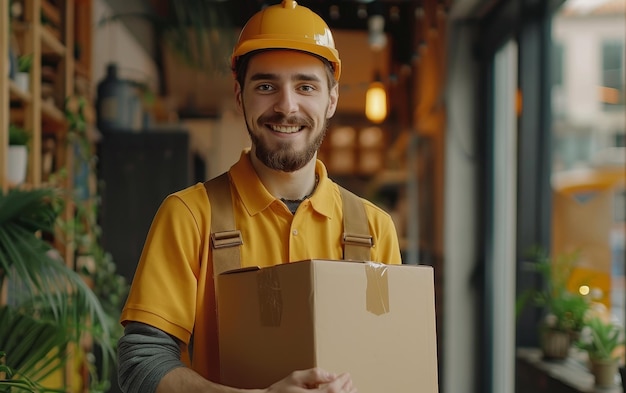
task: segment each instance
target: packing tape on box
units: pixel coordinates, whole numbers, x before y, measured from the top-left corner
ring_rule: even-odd
[[[365,267],[367,280],[366,293],[366,305],[367,311],[377,315],[381,315],[390,312],[389,301],[389,286],[388,281],[387,266],[384,264],[372,262],[366,262]]]
[[[262,326],[271,327],[276,327],[280,326],[283,307],[280,281],[277,269],[260,269],[257,274],[257,286],[259,293],[259,299],[262,299],[259,305],[260,309],[260,319]],[[364,262],[366,274],[366,310],[376,315],[382,315],[390,312],[389,297],[389,290],[387,265],[373,262]]]
[[[281,289],[279,277],[277,269],[262,269],[258,271],[257,278],[257,286],[259,293],[259,299],[263,300],[259,303],[260,309],[260,320],[262,326],[273,327],[280,327],[283,304],[282,303]]]

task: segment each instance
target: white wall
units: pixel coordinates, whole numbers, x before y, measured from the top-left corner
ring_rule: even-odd
[[[446,265],[444,281],[443,365],[444,375],[442,391],[449,393],[463,392],[470,393],[475,386],[478,369],[475,359],[475,354],[481,351],[475,344],[480,334],[476,328],[478,311],[476,306],[477,294],[471,283],[476,260],[476,231],[477,221],[476,210],[477,202],[475,197],[478,178],[474,135],[477,109],[470,104],[476,102],[476,66],[472,61],[472,27],[465,27],[460,24],[450,28],[449,55],[448,87],[446,92],[447,124],[445,175],[445,207],[444,228]]]
[[[602,42],[612,40],[624,42],[626,35],[626,24],[623,13],[615,13],[593,16],[582,15],[578,16],[564,16],[553,18],[553,31],[554,41],[562,44],[564,48],[563,70],[564,100],[564,108],[565,114],[574,125],[592,127],[601,132],[605,130],[611,131],[623,125],[624,112],[603,112],[599,88],[602,84]]]
[[[105,77],[107,64],[111,62],[117,63],[120,70],[120,77],[147,83],[154,91],[158,91],[158,72],[156,64],[149,53],[136,41],[134,37],[121,22],[110,22],[100,27],[100,22],[102,18],[115,14],[105,0],[94,0],[92,18],[93,33],[92,68],[92,82],[95,95],[97,84]],[[136,23],[145,23],[139,19]]]
[[[207,179],[214,177],[228,170],[239,158],[241,151],[250,145],[250,140],[246,130],[243,116],[231,109],[224,109],[219,119],[196,119],[184,120],[183,123],[189,132],[191,140],[191,147],[194,152],[205,160]]]
[[[159,79],[157,66],[150,53],[141,45],[137,41],[127,28],[121,22],[113,22],[100,26],[100,21],[104,18],[114,14],[114,12],[105,0],[94,0],[92,17],[93,25],[93,49],[92,58],[93,70],[92,91],[96,94],[97,84],[105,77],[107,64],[113,62],[117,63],[121,78],[134,80],[147,83],[154,92],[159,92]],[[213,177],[228,169],[239,157],[241,151],[244,147],[249,146],[249,139],[245,127],[243,117],[233,110],[234,97],[225,100],[223,111],[219,119],[209,119],[187,120],[182,122],[190,134],[192,151],[204,158],[206,162],[207,177]],[[229,78],[229,97],[232,97],[232,82]],[[193,72],[187,68],[183,68],[181,72]],[[136,23],[147,23],[138,19]],[[163,129],[167,129],[167,125],[163,125]]]

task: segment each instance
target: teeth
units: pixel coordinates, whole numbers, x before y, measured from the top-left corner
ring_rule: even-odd
[[[274,125],[270,128],[274,131],[282,133],[294,133],[299,131],[301,127],[297,126],[280,126]]]

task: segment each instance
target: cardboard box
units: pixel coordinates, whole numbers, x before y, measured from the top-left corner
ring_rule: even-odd
[[[293,371],[317,366],[336,373],[349,372],[360,393],[433,393],[438,392],[435,308],[433,271],[431,267],[322,260],[309,260],[260,269],[226,272],[218,277],[218,315],[221,373],[222,383],[241,388],[264,388],[281,379]]]

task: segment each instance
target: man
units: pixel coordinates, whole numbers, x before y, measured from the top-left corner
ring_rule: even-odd
[[[236,102],[244,118],[252,143],[228,173],[236,224],[244,239],[239,266],[266,266],[308,259],[342,259],[343,207],[338,186],[328,178],[324,165],[315,157],[325,135],[328,121],[336,111],[341,65],[330,30],[319,16],[294,1],[284,1],[279,5],[270,6],[253,16],[243,29],[232,56]],[[217,343],[213,255],[210,242],[211,224],[211,198],[201,183],[169,196],[160,207],[151,226],[129,295],[121,317],[126,332],[119,342],[119,384],[125,392],[243,392],[219,384],[219,360]],[[357,392],[347,372],[337,375],[325,369],[298,370],[270,387],[261,387],[253,392]],[[371,203],[362,199],[373,244],[368,254],[373,262],[401,263],[397,235],[389,215]]]

